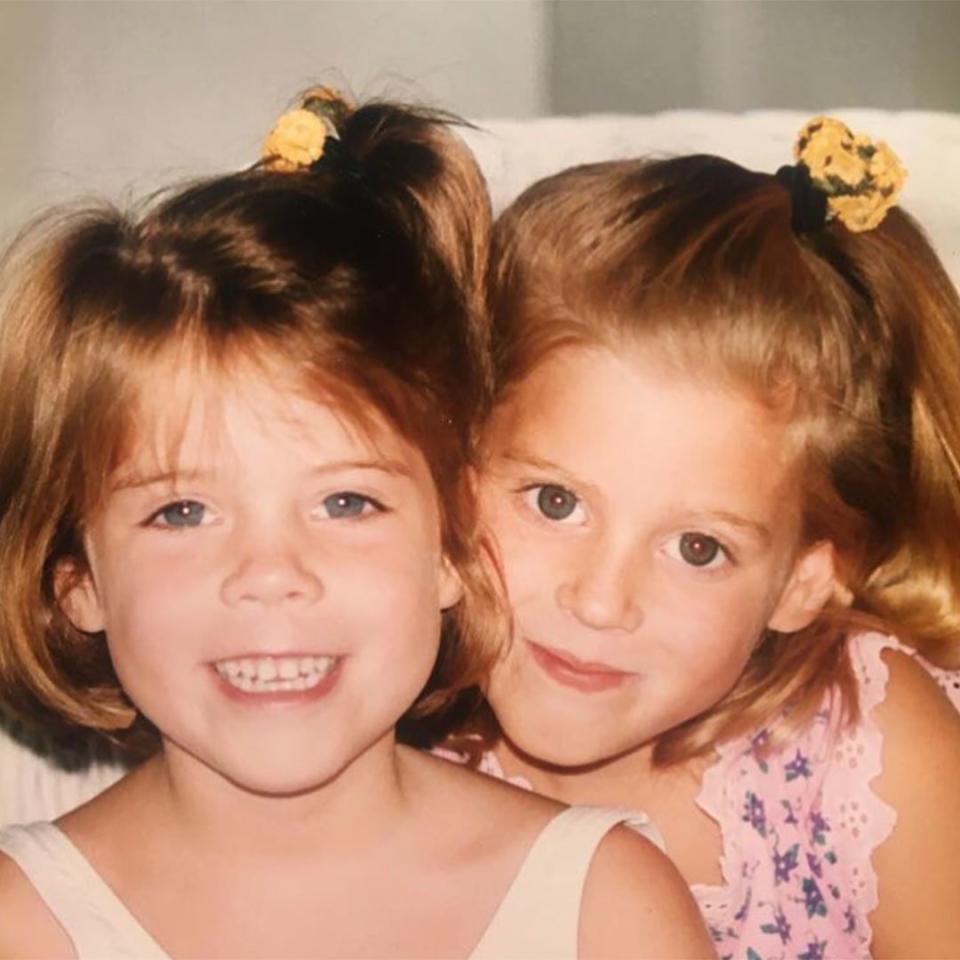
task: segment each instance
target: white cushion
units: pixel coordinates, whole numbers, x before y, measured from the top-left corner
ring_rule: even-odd
[[[707,152],[721,155],[756,170],[775,172],[781,165],[792,162],[792,145],[798,131],[814,113],[790,110],[749,112],[740,114],[685,110],[646,115],[597,115],[516,120],[478,121],[479,130],[468,130],[465,134],[488,179],[496,210],[501,208],[533,181],[572,165],[613,158]],[[821,112],[842,119],[854,132],[885,140],[902,159],[909,173],[900,203],[923,224],[954,282],[960,285],[960,115],[929,112],[894,112],[859,109],[834,109]]]

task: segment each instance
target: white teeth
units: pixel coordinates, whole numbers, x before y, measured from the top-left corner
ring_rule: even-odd
[[[316,686],[333,668],[337,658],[330,656],[273,657],[266,656],[254,658],[246,658],[216,661],[215,667],[219,675],[234,687],[249,692],[261,692],[307,690]]]
[[[277,665],[273,659],[264,657],[258,659],[256,663],[257,667],[257,675],[256,679],[262,682],[268,682],[276,679],[278,674],[278,669]]]

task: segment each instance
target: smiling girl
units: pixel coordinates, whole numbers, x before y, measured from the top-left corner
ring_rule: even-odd
[[[0,830],[0,955],[10,957],[433,957],[709,955],[709,943],[680,877],[651,843],[620,826],[622,811],[561,808],[398,745],[394,728],[435,670],[442,688],[419,707],[427,711],[458,687],[482,678],[499,617],[473,529],[473,506],[462,475],[470,455],[470,423],[486,387],[477,310],[489,216],[480,173],[441,117],[384,103],[353,109],[329,90],[315,90],[277,126],[260,165],[165,195],[135,216],[99,209],[55,221],[7,263],[0,346],[0,671],[7,698],[29,716],[45,711],[90,728],[155,738],[152,756],[108,791],[63,818]],[[440,641],[444,622],[459,624],[462,642]]]

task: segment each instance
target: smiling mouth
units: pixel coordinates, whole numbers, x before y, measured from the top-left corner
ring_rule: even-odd
[[[318,687],[338,663],[340,658],[329,656],[304,656],[263,656],[235,658],[216,661],[213,665],[217,673],[230,687],[248,693],[265,693],[307,691]]]
[[[586,693],[597,693],[614,689],[626,683],[634,674],[616,669],[604,664],[579,660],[571,654],[546,647],[529,640],[525,640],[535,662],[552,679],[562,685]]]

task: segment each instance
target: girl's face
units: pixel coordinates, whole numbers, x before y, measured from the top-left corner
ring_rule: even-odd
[[[754,400],[671,369],[649,353],[577,347],[555,353],[509,396],[493,417],[487,437],[487,466],[481,481],[481,507],[498,543],[514,618],[514,641],[493,674],[488,697],[508,738],[528,756],[566,768],[608,760],[649,745],[660,734],[712,707],[733,687],[765,629],[796,631],[814,619],[833,589],[832,550],[826,542],[800,550],[801,501],[790,459],[785,423]]]
[[[104,630],[118,675],[130,699],[161,731],[169,755],[189,758],[244,788],[270,794],[301,792],[329,781],[373,747],[392,744],[393,725],[423,687],[438,652],[441,610],[457,602],[461,587],[441,554],[438,505],[424,457],[386,428],[371,440],[331,407],[302,399],[250,374],[179,392],[167,382],[149,394],[143,422],[151,424],[118,472],[103,510],[91,519],[85,540],[92,574],[66,598],[67,611],[82,630]],[[164,421],[167,409],[186,411],[185,420]]]

